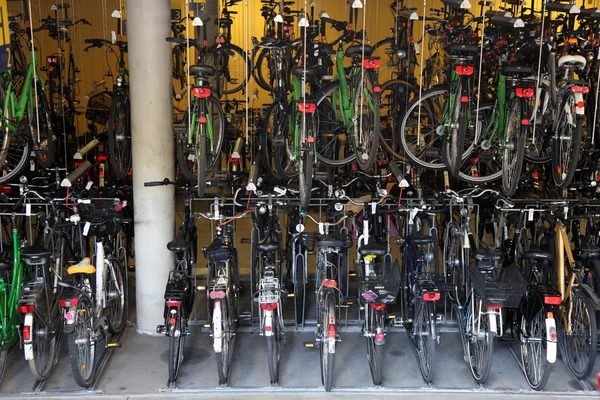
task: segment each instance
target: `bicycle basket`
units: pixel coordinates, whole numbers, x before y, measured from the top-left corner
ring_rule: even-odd
[[[100,125],[106,125],[108,121],[112,98],[110,94],[105,91],[94,93],[88,96],[89,98],[86,109],[85,116],[86,119]]]
[[[500,268],[495,265],[491,267],[487,266],[483,268],[478,267],[477,263],[474,262],[469,265],[469,276],[476,294],[480,297],[486,306],[500,306],[510,308],[517,308],[527,288],[527,282],[523,276],[513,263],[509,266]]]
[[[396,302],[400,286],[400,272],[398,262],[396,259],[393,263],[374,263],[370,264],[371,272],[369,276],[364,276],[364,271],[365,267],[364,263],[355,263],[355,268],[359,281],[358,289],[359,293],[359,298],[362,302],[369,303],[377,303],[392,304]]]

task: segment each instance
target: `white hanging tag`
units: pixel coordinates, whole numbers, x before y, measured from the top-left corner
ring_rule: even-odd
[[[466,231],[464,232],[463,247],[464,249],[468,249],[470,248],[470,244],[469,237],[468,233]]]
[[[86,222],[83,229],[83,235],[86,236],[87,236],[91,225],[90,222]]]
[[[420,48],[419,44],[415,42],[414,44],[415,52],[416,54],[420,54]]]
[[[528,221],[533,221],[534,219],[534,210],[535,209],[531,208],[528,213]]]
[[[115,31],[111,31],[111,38],[112,44],[115,44],[117,41],[117,36]]]
[[[567,218],[569,209],[568,206],[564,206],[564,217]]]
[[[93,181],[89,181],[86,185],[86,190],[90,190],[91,189],[93,185]]]
[[[29,203],[25,204],[25,212],[26,216],[30,216],[31,214],[31,205],[32,204]]]
[[[322,236],[323,235],[325,234],[324,225],[322,222],[319,222],[319,227],[318,225],[319,231],[319,232]]]

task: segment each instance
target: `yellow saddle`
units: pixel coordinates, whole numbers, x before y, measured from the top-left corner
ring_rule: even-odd
[[[69,275],[80,274],[92,274],[96,272],[96,270],[95,266],[91,265],[91,258],[87,257],[77,264],[68,267],[67,271]]]

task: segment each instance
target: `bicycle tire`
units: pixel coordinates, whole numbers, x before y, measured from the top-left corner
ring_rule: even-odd
[[[308,209],[310,203],[313,177],[313,144],[307,139],[311,137],[314,138],[316,135],[316,128],[314,125],[314,119],[312,114],[307,114],[300,120],[300,142],[309,146],[303,150],[299,160],[299,194],[301,206],[304,210]]]
[[[509,105],[508,121],[506,127],[504,148],[502,154],[502,188],[505,196],[513,196],[520,180],[527,133],[527,125],[522,124],[522,120],[527,117],[526,104],[524,99],[514,98]]]
[[[252,72],[252,63],[245,51],[238,46],[230,43],[222,47],[217,47],[213,46],[206,51],[201,53],[199,57],[198,64],[210,65],[216,68],[217,73],[208,79],[212,86],[216,91],[219,97],[224,94],[233,94],[243,89],[246,85],[246,81],[250,79]],[[226,88],[226,84],[232,79],[229,67],[229,58],[241,59],[245,63],[245,75],[239,82],[231,84],[231,86]],[[225,59],[222,58],[226,55]]]
[[[484,384],[489,375],[491,367],[494,341],[494,334],[488,330],[488,315],[486,313],[476,324],[481,329],[485,331],[482,340],[473,337],[473,332],[468,329],[465,330],[467,334],[468,342],[467,351],[468,349],[468,358],[471,371],[474,378],[479,384]],[[481,300],[473,293],[470,301],[474,301],[481,302]],[[469,321],[472,320],[468,314],[465,318]],[[478,310],[478,306],[476,303],[474,310]]]
[[[566,338],[564,347],[566,351],[564,355],[566,359],[568,367],[577,379],[586,379],[591,373],[595,365],[597,346],[597,336],[596,313],[595,309],[590,301],[580,290],[576,290],[573,296],[573,313],[571,317],[572,331],[572,335],[565,335]],[[576,348],[586,349],[588,354],[573,354]],[[579,344],[574,343],[575,339],[579,339]]]
[[[467,132],[468,115],[467,111],[469,104],[462,101],[458,96],[462,96],[462,81],[459,81],[454,94],[455,100],[455,107],[453,111],[451,125],[458,126],[448,137],[448,133],[444,133],[443,140],[444,144],[443,147],[444,161],[449,174],[453,177],[458,177],[463,158],[466,130]]]
[[[43,380],[47,378],[55,366],[58,359],[58,350],[62,329],[62,317],[59,311],[58,303],[56,297],[53,293],[52,289],[45,286],[43,290],[46,292],[36,297],[35,306],[35,312],[32,313],[33,319],[31,330],[32,337],[33,357],[28,363],[31,371],[36,380]],[[52,299],[54,304],[48,304],[48,299]],[[46,332],[54,332],[48,335]],[[37,332],[44,332],[40,334]]]
[[[558,115],[558,125],[555,130],[555,135],[559,137],[554,137],[552,152],[552,175],[557,188],[562,189],[570,185],[576,171],[579,158],[583,125],[583,117],[578,115],[574,112],[575,102],[575,95],[568,87],[564,93],[560,103],[560,112]],[[560,145],[567,143],[564,147]],[[567,172],[564,172],[565,168]]]
[[[273,144],[273,140],[277,135],[281,120],[285,115],[285,109],[281,101],[276,101],[270,105],[265,113],[263,129],[261,136],[262,145],[260,150],[262,153],[261,165],[268,175],[276,179],[281,179],[275,163],[275,144]]]
[[[0,351],[0,383],[2,382],[6,369],[7,363],[8,365],[8,356],[9,350],[7,349],[5,350]]]
[[[180,333],[179,336],[171,335],[169,337],[168,362],[169,372],[169,382],[173,383],[177,380],[179,373],[181,364],[183,360],[185,339],[187,332],[183,329],[185,323],[182,317],[178,311],[175,324],[176,328]]]
[[[358,120],[359,129],[357,129],[357,123],[353,124],[354,148],[356,155],[357,166],[364,171],[368,171],[372,168],[377,154],[378,148],[381,121],[379,116],[380,110],[380,94],[374,90],[378,86],[375,74],[371,69],[363,71],[366,79],[362,80],[357,76],[354,82],[352,91],[353,95],[352,102],[354,106],[354,112],[353,117]],[[367,110],[368,118],[362,115],[365,109]],[[363,134],[365,130],[369,131],[366,136]],[[362,149],[368,147],[363,151]]]
[[[543,306],[530,321],[523,315],[521,321],[520,329],[521,357],[524,373],[527,381],[531,388],[538,391],[544,388],[548,380],[553,365],[547,361],[546,354],[546,326],[545,318],[546,312]],[[533,341],[529,340],[533,337]],[[541,368],[541,371],[536,368]]]
[[[123,329],[126,323],[127,317],[128,293],[127,278],[127,274],[123,266],[117,257],[110,257],[110,261],[108,271],[106,292],[107,294],[106,304],[107,302],[108,317],[107,319],[109,331],[114,335],[118,335]],[[110,293],[120,293],[115,299],[107,297]]]
[[[301,121],[301,115],[297,108],[297,103],[292,102],[287,105],[283,119],[280,123],[276,132],[274,151],[274,163],[276,167],[278,175],[285,180],[290,180],[298,177],[299,169],[299,161],[297,157],[299,150],[296,144],[296,136],[300,130],[299,124]]]
[[[267,337],[267,356],[269,365],[270,383],[273,386],[277,386],[279,377],[279,367],[281,352],[281,348],[279,326],[277,312],[278,311],[274,311],[274,319],[272,329],[272,335]]]
[[[109,111],[108,138],[108,144],[111,168],[115,177],[120,180],[126,179],[132,167],[131,146],[131,137],[130,104],[128,94],[118,91],[112,96],[111,107]]]
[[[367,339],[367,357],[371,373],[373,384],[377,386],[382,385],[383,353],[383,344],[377,344],[375,336],[369,336]],[[369,314],[371,319],[370,324],[373,332],[372,333],[381,331],[382,333],[384,327],[379,328],[380,322],[384,320],[382,314],[384,310],[372,310]]]
[[[54,140],[52,126],[52,115],[44,89],[43,83],[39,80],[36,85],[37,91],[32,95],[37,97],[37,102],[34,98],[34,104],[37,104],[37,110],[31,110],[29,103],[27,107],[28,113],[27,122],[29,125],[29,129],[34,145],[35,152],[38,163],[42,168],[47,169],[53,167],[54,155]]]
[[[77,384],[82,387],[87,388],[91,386],[94,380],[96,369],[95,356],[96,356],[94,339],[90,337],[90,332],[94,331],[92,314],[94,313],[94,308],[85,296],[80,296],[76,307],[74,331],[68,335],[68,350],[71,368],[74,378]]]
[[[462,311],[459,307],[457,303],[451,302],[452,303],[451,307],[456,316],[458,328],[459,328],[459,333],[461,340],[462,347],[463,353],[463,361],[469,365],[469,362],[467,344],[468,338],[467,340],[465,329],[465,319]]]
[[[330,352],[321,341],[320,350],[320,354],[321,360],[320,364],[321,368],[321,380],[324,387],[327,392],[331,391],[333,380],[334,356],[335,353]],[[325,294],[324,304],[325,310],[321,310],[322,317],[321,324],[322,334],[323,339],[328,333],[327,327],[329,327],[330,315],[333,315],[333,319],[336,320],[335,315],[335,302],[330,294]]]
[[[203,156],[206,152],[206,142],[207,138],[202,133],[197,140],[198,146],[198,153],[200,156],[197,161],[198,167],[197,180],[198,184],[198,188],[197,193],[200,198],[204,197],[206,184],[206,175],[207,173],[206,160]]]
[[[231,319],[232,317],[229,308],[229,301],[225,299],[221,300],[222,324],[223,340],[221,353],[216,353],[217,361],[217,367],[219,380],[219,384],[223,386],[227,384],[232,360],[235,341],[235,334],[231,329]]]
[[[181,171],[185,179],[193,183],[198,183],[198,168],[197,161],[199,158],[205,160],[206,166],[205,175],[214,169],[221,155],[221,151],[224,138],[225,121],[223,111],[220,103],[214,96],[204,99],[199,99],[193,98],[193,105],[191,121],[188,116],[189,108],[184,115],[182,121],[187,128],[177,140],[177,161]],[[192,132],[189,123],[192,121],[198,121],[199,117],[198,110],[200,100],[206,100],[205,108],[211,117],[211,132],[213,139],[210,153],[203,152],[199,154],[197,139],[200,136],[198,132]],[[192,135],[192,139],[188,141],[189,135]],[[207,154],[203,157],[199,156],[202,154]],[[198,127],[198,124],[192,126]]]
[[[295,272],[296,280],[294,283],[294,291],[295,313],[296,321],[297,325],[304,326],[304,314],[305,302],[306,282],[304,282],[304,273],[305,265],[297,260],[294,260],[294,264],[296,268]],[[300,247],[299,245],[296,246]]]
[[[420,300],[419,303],[419,310],[416,316],[416,322],[414,328],[417,339],[417,347],[416,347],[419,365],[423,379],[428,384],[433,381],[435,348],[436,344],[433,338],[435,333],[435,325],[431,319],[433,312],[431,303]]]
[[[273,92],[275,89],[271,82],[270,76],[268,79],[265,78],[263,69],[263,64],[266,60],[267,64],[267,70],[270,74],[269,56],[270,50],[268,49],[261,49],[258,54],[255,63],[252,73],[256,83],[264,90],[268,92]]]

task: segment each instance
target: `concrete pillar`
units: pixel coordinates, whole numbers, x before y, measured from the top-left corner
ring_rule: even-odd
[[[138,332],[145,334],[155,334],[156,325],[163,324],[164,291],[169,272],[174,266],[174,257],[165,246],[174,237],[175,209],[173,187],[144,187],[144,182],[160,180],[167,178],[173,180],[175,176],[175,165],[173,135],[173,112],[171,88],[172,63],[171,58],[171,45],[164,39],[170,35],[170,3],[164,0],[126,0],[128,35],[128,62],[130,78],[132,139],[136,271],[136,314]]]

